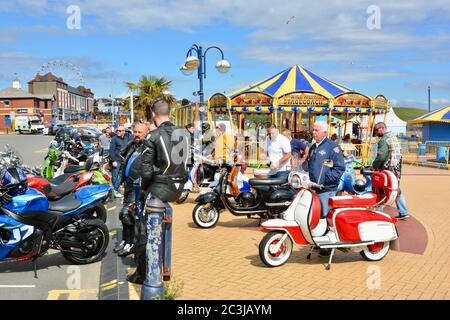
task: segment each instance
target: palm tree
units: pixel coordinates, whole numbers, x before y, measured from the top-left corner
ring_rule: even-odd
[[[172,106],[176,103],[176,98],[168,92],[172,82],[163,77],[150,76],[142,75],[138,83],[125,82],[126,87],[134,93],[134,112],[137,117],[144,117],[150,120],[151,116],[150,110],[146,110],[146,106],[159,98],[162,98]],[[129,111],[130,107],[130,98],[128,97],[124,104],[124,108]]]

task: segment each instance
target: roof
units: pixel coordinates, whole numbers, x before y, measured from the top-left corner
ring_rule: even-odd
[[[5,88],[7,89],[0,90],[0,98],[38,98],[44,100],[51,100],[53,97],[53,95],[35,95],[26,91],[20,89],[10,88]]]
[[[432,122],[439,122],[450,123],[450,106],[448,106],[426,114],[410,121],[408,121],[409,123],[414,124]]]
[[[5,88],[7,89],[0,90],[0,98],[33,98],[36,97],[32,94],[26,91],[20,89],[10,88]]]
[[[231,99],[247,92],[257,92],[265,94],[272,97],[280,97],[288,93],[297,92],[308,92],[320,94],[328,98],[332,98],[347,92],[352,92],[351,89],[316,75],[308,70],[298,65],[295,65],[269,78],[257,82],[245,88],[236,91],[228,95]]]

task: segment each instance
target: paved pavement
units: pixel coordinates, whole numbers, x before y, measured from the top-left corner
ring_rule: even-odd
[[[412,220],[398,221],[398,228],[406,230],[400,240],[400,251],[391,251],[381,262],[365,262],[358,253],[337,253],[330,271],[325,270],[326,259],[314,257],[310,260],[306,260],[307,250],[303,248],[296,248],[289,262],[282,267],[274,268],[265,267],[258,257],[258,245],[264,234],[259,230],[257,221],[233,216],[228,212],[223,212],[216,228],[203,230],[194,226],[191,216],[195,194],[190,196],[187,203],[182,205],[174,205],[173,253],[172,258],[174,279],[183,285],[183,292],[177,299],[221,299],[226,300],[249,299],[410,299],[450,299],[450,211],[446,197],[450,188],[450,171],[419,167],[405,166],[401,184],[411,213],[417,221]],[[419,241],[424,250],[418,250],[424,254],[411,253],[409,241]],[[416,238],[413,234],[406,234],[408,223],[414,228],[423,228],[424,232]],[[139,299],[140,286],[130,285],[130,299]]]

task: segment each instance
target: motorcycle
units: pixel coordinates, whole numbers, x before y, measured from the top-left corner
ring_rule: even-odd
[[[310,247],[307,259],[311,258],[312,252],[318,249],[332,249],[326,269],[329,270],[336,249],[346,252],[359,252],[363,258],[369,261],[377,261],[383,259],[388,253],[391,246],[397,246],[398,234],[395,224],[397,219],[379,210],[383,206],[393,204],[398,194],[398,178],[390,171],[377,171],[372,174],[373,193],[366,193],[362,195],[352,195],[331,197],[329,201],[330,211],[326,218],[321,218],[321,204],[315,189],[324,189],[323,185],[319,185],[310,181],[307,172],[292,172],[289,177],[290,183],[298,192],[288,209],[282,213],[281,218],[269,220],[261,224],[262,228],[269,231],[259,244],[259,257],[265,265],[271,267],[280,266],[287,262],[293,250],[293,244]]]
[[[250,216],[257,215],[261,218],[273,217],[277,216],[287,208],[295,195],[295,191],[287,182],[287,178],[275,179],[250,179],[248,182],[252,190],[240,193],[234,179],[240,169],[240,164],[222,162],[219,164],[220,170],[220,177],[217,185],[212,192],[199,195],[195,200],[197,204],[194,209],[192,215],[194,223],[201,228],[210,228],[215,226],[219,219],[219,215],[222,210],[227,209],[234,215],[252,217]],[[234,197],[235,205],[228,199]]]
[[[75,264],[86,264],[95,262],[101,259],[108,245],[109,239],[109,231],[104,222],[98,219],[89,219],[89,213],[92,208],[108,196],[111,189],[111,185],[87,186],[78,190],[73,194],[52,203],[40,192],[32,188],[27,188],[25,177],[22,187],[27,190],[13,197],[11,201],[0,206],[0,263],[9,262],[32,260],[35,275],[37,279],[36,260],[50,249],[59,250],[68,261]],[[8,192],[8,188],[2,188],[0,192]]]

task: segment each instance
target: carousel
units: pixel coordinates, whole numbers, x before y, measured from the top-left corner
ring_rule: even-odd
[[[256,163],[263,163],[266,159],[261,159],[263,142],[261,139],[265,139],[265,128],[271,124],[275,124],[280,128],[290,129],[294,137],[301,137],[301,133],[309,131],[316,120],[327,121],[330,128],[329,133],[334,132],[330,129],[336,121],[336,117],[341,120],[344,128],[338,131],[342,137],[349,133],[347,126],[349,119],[356,119],[359,126],[358,143],[359,153],[357,157],[364,161],[369,158],[376,115],[386,115],[389,109],[389,101],[382,95],[371,97],[319,76],[297,64],[272,76],[229,94],[217,93],[212,95],[207,102],[208,120],[210,124],[216,126],[218,119],[229,121],[232,133],[236,138],[236,149],[243,149],[247,158],[256,158]],[[198,120],[198,104],[179,108],[176,119],[179,125]],[[245,119],[255,118],[251,115],[256,115],[266,120],[257,123]],[[246,135],[248,127],[253,125],[256,134]],[[256,152],[250,152],[254,156],[247,156],[252,145]]]

